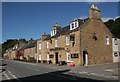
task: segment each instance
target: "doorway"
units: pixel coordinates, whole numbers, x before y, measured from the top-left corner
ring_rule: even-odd
[[[57,65],[58,63],[58,52],[56,52],[55,55],[55,61]]]
[[[88,55],[87,51],[83,51],[83,65],[86,66],[88,65]]]

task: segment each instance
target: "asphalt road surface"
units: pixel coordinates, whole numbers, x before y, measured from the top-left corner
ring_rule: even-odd
[[[7,60],[3,61],[7,64],[7,69],[2,73],[1,74],[2,78],[2,82],[15,82],[13,81],[18,82],[31,81],[46,80],[80,80],[80,82],[105,82],[107,81],[99,80],[97,78],[97,80],[89,78],[88,79],[86,75],[86,78],[85,76],[83,77],[79,74],[80,75],[76,74],[72,74],[70,73],[71,69],[67,68],[69,69],[53,69],[50,67],[46,65],[46,66],[38,64],[32,63],[28,63],[28,64],[23,62],[17,61]],[[113,82],[115,82],[114,80]]]

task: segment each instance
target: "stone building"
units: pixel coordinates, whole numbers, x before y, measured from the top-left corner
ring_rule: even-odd
[[[44,37],[44,39],[39,40],[37,45],[41,51],[37,52],[41,55],[40,59],[43,60],[50,60],[55,64],[59,63],[59,61],[64,61],[68,63],[68,64],[71,62],[75,63],[75,65],[86,65],[97,64],[108,63],[113,61],[112,54],[112,35],[101,19],[101,14],[99,8],[96,6],[92,5],[89,10],[89,17],[85,19],[77,19],[73,20],[70,24],[62,28],[61,27],[57,22],[55,25],[53,25],[50,35],[51,33],[51,36]]]
[[[120,39],[118,38],[112,38],[112,42],[113,50],[113,62],[120,62]]]
[[[34,41],[34,42],[27,44],[26,48],[24,48],[24,56],[23,57],[28,60],[33,59],[31,60],[36,60],[37,52],[37,41]]]
[[[37,58],[39,58],[37,60],[42,62],[47,61],[45,62],[49,61],[49,50],[50,46],[49,48],[50,39],[50,35],[46,35],[46,33],[43,33],[41,37],[42,38],[38,40],[37,43],[37,56],[38,54]]]

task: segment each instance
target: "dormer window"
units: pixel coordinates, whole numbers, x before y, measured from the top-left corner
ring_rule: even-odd
[[[77,22],[75,22],[75,27],[77,27]]]
[[[70,30],[73,30],[77,28],[79,23],[78,20],[76,20],[71,23],[70,24]]]
[[[51,36],[52,36],[56,35],[59,30],[61,29],[60,25],[56,23],[52,28],[51,32]]]
[[[74,29],[74,22],[72,25],[72,29]]]
[[[56,30],[54,28],[53,33],[54,36],[56,34]]]

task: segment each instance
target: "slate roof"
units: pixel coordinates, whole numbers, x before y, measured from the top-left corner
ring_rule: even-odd
[[[50,40],[51,38],[51,36],[49,35],[46,36],[48,37],[43,40]]]
[[[85,18],[87,19],[78,19],[79,23],[79,27],[73,30],[70,30],[70,25],[64,27],[55,35],[50,38],[52,38],[57,37],[61,35],[67,34],[72,32],[78,30],[78,28],[79,28],[89,20],[89,18]]]
[[[49,34],[48,37],[43,40],[51,40],[51,38],[53,38],[58,37],[58,36],[67,34],[77,30],[83,26],[89,19],[90,18],[85,18],[87,19],[77,19],[79,23],[79,27],[73,30],[70,30],[70,25],[68,25],[60,29],[57,34],[51,37]],[[74,21],[76,21],[75,19]]]
[[[36,46],[37,45],[37,41],[34,41],[34,42],[27,44],[29,45],[25,48],[31,48]]]
[[[25,44],[21,46],[18,50],[22,50],[27,48],[28,44]]]

